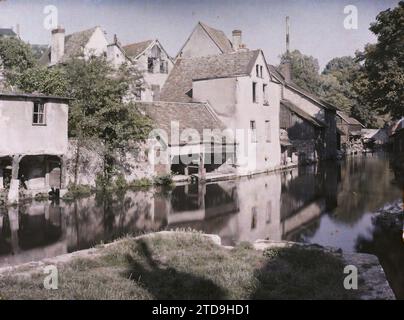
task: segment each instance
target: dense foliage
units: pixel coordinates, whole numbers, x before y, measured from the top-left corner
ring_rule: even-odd
[[[404,116],[404,1],[401,1],[396,8],[386,10],[378,14],[375,23],[371,24],[370,29],[377,37],[377,44],[368,44],[363,52],[357,53],[357,58],[361,62],[363,74],[358,78],[355,84],[355,88],[358,94],[359,102],[369,110],[376,111],[382,115],[390,114],[395,120]]]

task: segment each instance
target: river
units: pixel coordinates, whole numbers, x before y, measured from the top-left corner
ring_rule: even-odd
[[[330,162],[232,181],[178,186],[172,189],[153,188],[109,194],[98,194],[68,202],[62,201],[34,201],[22,204],[15,208],[0,209],[0,267],[38,260],[91,247],[100,243],[106,243],[125,235],[168,229],[193,229],[220,235],[224,244],[231,245],[245,241],[253,242],[257,239],[288,240],[338,247],[349,252],[363,252],[376,254],[381,262],[390,283],[397,297],[404,300],[404,244],[402,238],[402,231],[386,227],[376,218],[378,210],[402,199],[403,192],[394,182],[394,174],[390,168],[388,158],[384,155],[350,158],[340,162]]]

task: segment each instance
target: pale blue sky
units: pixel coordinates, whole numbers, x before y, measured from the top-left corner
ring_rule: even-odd
[[[50,32],[43,27],[44,14],[43,10],[46,5],[56,5],[59,13],[59,23],[65,27],[66,34],[99,25],[107,32],[110,38],[116,33],[123,44],[145,40],[152,38],[158,38],[169,53],[174,57],[198,21],[202,21],[216,28],[221,29],[231,38],[231,31],[236,28],[243,30],[243,40],[250,49],[260,48],[264,50],[269,63],[275,64],[279,63],[279,56],[285,49],[285,16],[289,15],[291,20],[291,49],[297,49],[318,59],[322,67],[333,57],[354,54],[355,50],[363,48],[364,44],[376,41],[368,29],[378,12],[398,5],[398,0],[248,0],[148,0],[114,0],[69,0],[0,0],[0,27],[10,27],[20,23],[21,37],[30,43],[47,44],[50,39]],[[343,11],[345,6],[352,4],[358,7],[358,30],[346,30],[343,26],[345,15]]]

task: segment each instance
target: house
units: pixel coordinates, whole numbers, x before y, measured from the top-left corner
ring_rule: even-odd
[[[171,172],[188,175],[194,173],[198,173],[201,179],[206,173],[214,170],[227,162],[234,162],[234,141],[231,136],[227,135],[225,126],[214,113],[208,103],[176,102],[170,102],[156,101],[154,102],[139,102],[135,105],[141,113],[152,119],[156,129],[149,136],[149,160],[153,166],[154,175],[157,176],[167,174]]]
[[[234,52],[201,57],[185,58],[178,58],[163,88],[160,98],[164,101],[193,102],[207,102],[224,125],[233,132],[237,144],[236,161],[234,165],[238,174],[248,174],[270,170],[280,165],[279,118],[280,85],[272,76],[267,66],[263,52],[259,50],[239,50]]]
[[[0,38],[17,37],[17,33],[11,28],[0,28]]]
[[[51,31],[51,44],[41,57],[39,61],[42,65],[46,65],[51,66],[60,63],[65,63],[70,59],[76,57],[83,57],[87,59],[92,56],[103,56],[107,57],[107,51],[108,41],[103,30],[98,26],[89,29],[66,35],[64,27],[59,27]]]
[[[105,33],[99,26],[86,30],[77,32],[69,35],[65,35],[65,30],[61,27],[52,30],[51,42],[51,46],[45,51],[40,60],[40,64],[51,66],[60,63],[64,63],[74,57],[83,57],[87,59],[92,56],[104,56],[116,69],[124,63],[129,63],[136,66],[143,76],[143,82],[136,91],[135,97],[129,97],[137,100],[148,101],[159,100],[159,93],[167,77],[173,66],[173,62],[158,40],[151,40],[122,46],[115,34],[112,44],[108,41]]]
[[[349,146],[351,140],[355,139],[359,135],[361,131],[365,126],[355,119],[349,116],[345,113],[341,111],[337,111],[336,114],[337,115],[336,120],[337,124],[337,128],[340,133],[337,137],[337,145],[338,149],[346,150]]]
[[[281,93],[280,120],[280,129],[286,130],[289,138],[293,146],[293,151],[296,152],[299,158],[299,163],[306,163],[315,162],[319,160],[333,159],[336,157],[337,149],[336,107],[335,107],[316,96],[302,89],[292,82],[291,76],[290,63],[286,63],[282,66],[282,72],[270,65],[268,66],[274,76],[282,85]]]
[[[136,100],[147,101],[158,101],[160,98],[160,92],[166,80],[174,65],[171,58],[164,49],[159,41],[156,39],[131,44],[123,46],[122,49],[126,56],[136,65],[138,70],[143,73],[143,79],[144,83],[143,90],[139,89],[136,95]]]
[[[50,96],[34,94],[12,93],[0,93],[0,190],[8,189],[8,201],[12,203],[18,201],[20,191],[33,195],[46,192],[51,188],[62,190],[66,188],[64,183],[65,159],[68,143],[68,98]]]

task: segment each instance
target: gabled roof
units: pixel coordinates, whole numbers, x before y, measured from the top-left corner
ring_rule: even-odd
[[[328,126],[322,121],[312,116],[301,109],[290,101],[286,99],[282,99],[281,102],[281,106],[283,106],[287,108],[292,112],[296,114],[303,119],[309,122],[316,127],[323,128]]]
[[[168,77],[162,90],[160,96],[162,101],[170,101],[191,102],[192,98],[187,94],[192,88],[192,81],[197,80],[221,78],[243,76],[251,74],[255,62],[262,50],[254,50],[252,51],[240,51],[228,54],[215,55],[202,57],[189,58],[185,59],[181,58],[177,59],[173,69]]]
[[[223,31],[213,28],[204,23],[200,22],[198,22],[198,23],[179,51],[176,57],[178,58],[183,49],[186,45],[198,27],[199,27],[203,30],[204,30],[208,37],[209,37],[222,53],[228,53],[235,52],[235,51],[231,42],[227,37]]]
[[[327,109],[336,110],[338,110],[338,108],[331,104],[325,101],[319,97],[306,91],[291,81],[286,81],[285,78],[280,70],[276,67],[272,65],[268,65],[268,67],[273,76],[281,83],[285,86],[291,89],[301,95],[307,98],[323,107]]]
[[[0,28],[0,37],[3,36],[9,36],[14,37],[12,36],[17,36],[17,34],[12,30],[14,29],[8,28]]]
[[[136,106],[138,110],[148,116],[153,122],[156,129],[164,130],[168,137],[168,144],[173,145],[178,145],[178,143],[173,142],[171,138],[171,122],[175,121],[179,123],[179,134],[185,129],[192,129],[198,132],[202,141],[204,129],[219,130],[221,132],[227,128],[224,125],[217,117],[207,103],[188,103],[172,102],[156,101],[154,102],[136,102]],[[215,135],[214,137],[215,141],[222,141],[223,135]],[[227,135],[226,143],[231,143],[232,139]],[[211,142],[211,140],[203,142]]]
[[[235,51],[233,48],[231,41],[229,40],[223,31],[213,28],[204,23],[200,22],[199,23],[201,26],[207,33],[222,52],[223,53],[230,53]]]
[[[68,59],[82,55],[82,50],[89,41],[95,30],[100,27],[93,27],[93,28],[73,33],[65,36],[65,49],[63,57],[61,62],[66,62]],[[40,63],[45,65],[50,63],[50,57],[51,47],[49,47],[44,53],[39,61]]]
[[[347,123],[351,125],[359,125],[365,128],[365,126],[357,120],[354,118],[350,117],[345,113],[341,111],[337,111],[337,115]]]
[[[155,40],[145,40],[147,41],[138,42],[123,46],[123,48],[128,56],[135,58],[137,57],[147,49],[154,41]]]
[[[323,107],[327,109],[334,110],[338,110],[338,108],[325,101],[319,97],[315,95],[310,93],[296,85],[295,83],[291,82],[285,82],[285,86],[291,89],[301,95]]]

